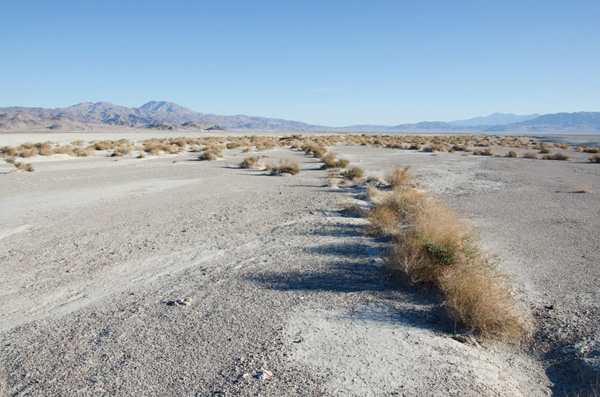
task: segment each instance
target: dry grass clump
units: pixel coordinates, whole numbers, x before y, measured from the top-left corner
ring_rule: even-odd
[[[111,157],[115,157],[120,156],[130,155],[132,151],[132,148],[130,147],[124,146],[126,147],[116,147],[111,155]]]
[[[598,154],[591,156],[587,160],[593,163],[600,163],[600,155]]]
[[[240,168],[249,169],[260,169],[261,167],[261,157],[252,156],[244,159],[239,164]]]
[[[523,158],[532,159],[539,159],[539,155],[533,152],[527,152],[522,155]]]
[[[514,151],[513,150],[509,151],[506,155],[506,157],[515,158],[517,157],[517,153]]]
[[[355,166],[349,168],[343,173],[343,177],[348,180],[352,180],[351,181],[362,178],[364,176],[364,172],[362,168]]]
[[[543,156],[543,159],[552,160],[566,161],[570,161],[571,160],[570,156],[560,153],[556,153],[552,155],[547,155]]]
[[[346,168],[346,167],[349,163],[349,161],[345,159],[340,159],[338,158],[336,153],[330,152],[329,152],[321,158],[324,163],[324,168]]]
[[[509,338],[521,338],[525,333],[527,328],[524,314],[509,291],[506,277],[496,269],[493,258],[481,250],[472,228],[467,221],[450,208],[414,189],[407,188],[405,183],[384,197],[367,214],[369,221],[367,233],[391,236],[392,244],[386,259],[386,263],[390,269],[408,274],[414,282],[420,282],[429,284],[440,290],[444,297],[446,307],[454,318],[473,332],[484,337]],[[402,169],[395,166],[396,174]]]
[[[108,150],[112,149],[113,146],[111,142],[107,141],[97,141],[99,142],[94,142],[92,145],[94,149],[95,150],[99,150],[103,151],[104,150]]]
[[[592,193],[592,191],[591,187],[587,186],[583,186],[579,188],[578,188],[573,192],[577,193]]]
[[[93,150],[94,149],[90,146],[86,147],[79,146],[75,146],[72,150],[73,155],[77,157],[86,157],[90,155]]]
[[[384,176],[384,180],[394,189],[412,186],[414,182],[414,176],[409,172],[410,166],[402,167],[396,164],[390,171],[386,172]]]
[[[220,149],[216,148],[211,148],[213,149],[207,149],[200,155],[198,159],[200,160],[207,161],[212,161],[217,160],[223,156],[222,152]]]
[[[288,159],[284,159],[279,161],[279,165],[276,165],[270,162],[267,166],[267,169],[271,172],[269,173],[277,175],[286,174],[297,175],[300,171],[298,164]]]

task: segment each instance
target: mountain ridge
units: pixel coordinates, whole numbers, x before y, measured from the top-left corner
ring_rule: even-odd
[[[87,130],[102,129],[108,126],[114,126],[126,128],[146,128],[164,130],[180,130],[218,128],[247,131],[342,132],[435,132],[494,133],[503,132],[526,133],[600,133],[600,112],[586,112],[522,115],[495,113],[488,116],[450,122],[436,121],[427,121],[390,126],[380,125],[355,125],[344,127],[330,127],[289,120],[256,116],[238,115],[229,116],[200,113],[172,102],[164,101],[149,101],[139,107],[132,108],[101,101],[101,102],[83,102],[64,108],[19,107],[19,106],[0,108],[0,130],[62,129]],[[500,124],[485,124],[493,121]],[[514,119],[519,121],[506,124]]]

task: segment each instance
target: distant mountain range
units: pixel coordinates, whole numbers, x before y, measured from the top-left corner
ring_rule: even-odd
[[[540,116],[539,114],[525,115],[506,114],[500,113],[494,113],[490,115],[485,117],[476,117],[471,119],[463,120],[459,120],[448,122],[451,124],[462,126],[472,126],[491,125],[495,126],[500,125],[505,125],[524,121],[536,118]]]
[[[600,112],[590,112],[520,115],[495,113],[488,116],[450,122],[428,121],[412,124],[401,124],[394,126],[372,125],[358,125],[343,127],[333,127],[314,125],[296,121],[241,115],[227,116],[199,113],[174,103],[162,101],[151,101],[138,108],[123,107],[106,102],[91,103],[87,102],[64,108],[51,109],[41,108],[15,107],[0,108],[0,130],[10,131],[41,130],[80,130],[84,131],[127,128],[165,130],[205,130],[216,129],[262,131],[310,131],[371,132],[432,132],[529,133],[596,134],[600,133]]]

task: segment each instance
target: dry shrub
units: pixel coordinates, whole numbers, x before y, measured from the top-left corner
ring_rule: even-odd
[[[522,155],[523,158],[532,159],[539,159],[539,158],[538,154],[531,152],[527,152]]]
[[[55,154],[66,154],[71,156],[75,156],[75,149],[70,145],[66,145],[68,146],[64,146],[58,147],[53,150]],[[76,149],[85,150],[87,149],[85,149],[80,147]],[[91,152],[92,148],[88,148],[89,152]]]
[[[86,147],[79,146],[77,146],[73,148],[73,155],[79,157],[85,157],[90,155],[93,150],[94,149],[90,146]]]
[[[279,161],[279,165],[277,166],[272,163],[268,164],[267,168],[270,172],[272,174],[278,175],[288,173],[286,174],[296,175],[300,172],[299,165],[296,163],[288,159],[284,159]]]
[[[212,161],[217,160],[222,157],[222,153],[220,149],[208,149],[203,152],[201,156],[200,154],[199,160],[208,161]]]
[[[453,151],[467,151],[470,149],[467,146],[459,144],[455,144],[457,145],[453,145],[452,148]]]
[[[19,149],[18,156],[22,158],[29,158],[34,156],[38,153],[36,148],[28,148],[20,147]]]
[[[587,160],[593,163],[600,163],[600,155],[596,154],[597,155],[590,156]]]
[[[132,148],[128,146],[118,146],[120,147],[116,147],[111,155],[111,157],[115,157],[120,156],[130,155],[132,151]]]
[[[306,144],[302,146],[302,150],[307,154],[311,154],[317,158],[323,158],[327,152],[327,149],[323,147],[313,143],[309,144]]]
[[[240,168],[249,169],[258,169],[262,166],[260,164],[261,158],[259,157],[252,156],[246,158],[239,163]]]
[[[100,141],[98,142],[94,142],[93,145],[94,150],[108,150],[112,149],[113,145],[111,142],[107,141]]]
[[[406,187],[411,186],[414,182],[414,176],[409,172],[410,166],[402,167],[396,164],[391,170],[385,173],[384,179],[393,189]]]
[[[345,171],[343,174],[344,178],[345,178],[352,181],[358,179],[362,178],[364,176],[364,172],[362,168],[355,166],[353,166]]]
[[[322,157],[322,161],[324,162],[324,167],[327,168],[335,168],[335,164],[337,159],[337,154],[333,153],[334,152],[330,152],[328,153]]]
[[[545,155],[542,159],[553,160],[566,161],[570,161],[570,156],[560,153],[556,153],[552,155]]]
[[[338,159],[337,154],[332,152],[329,152],[321,158],[324,163],[324,168],[345,168],[349,163],[349,161],[345,159]]]
[[[583,149],[583,152],[588,153],[600,153],[600,148],[596,147],[588,147]]]
[[[470,330],[482,336],[491,337],[518,339],[524,336],[526,329],[523,319],[524,315],[510,293],[507,278],[485,263],[473,263],[467,266],[451,266],[442,271],[439,280],[439,287],[445,297],[445,304],[452,316],[459,322],[468,326]]]
[[[18,152],[17,149],[11,146],[5,146],[0,150],[0,154],[1,152],[3,156],[16,156]]]
[[[42,156],[50,156],[54,154],[55,152],[54,148],[52,144],[48,142],[42,144],[37,147],[38,151],[38,154]]]
[[[512,151],[509,151],[506,155],[506,157],[515,158],[517,157],[517,153],[516,152],[511,150]]]
[[[482,151],[481,155],[490,156],[496,156],[497,154],[491,149],[487,148]]]

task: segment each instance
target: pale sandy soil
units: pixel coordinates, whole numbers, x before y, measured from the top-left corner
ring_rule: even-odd
[[[426,153],[339,145],[334,150],[372,174],[380,174],[395,163],[411,165],[425,187],[469,217],[479,227],[485,245],[501,256],[503,269],[512,276],[519,297],[536,320],[539,331],[531,340],[518,346],[489,341],[461,343],[451,338],[455,329],[436,294],[393,277],[381,264],[386,242],[363,235],[364,220],[342,211],[341,202],[354,199],[361,189],[328,187],[318,159],[285,149],[263,152],[271,161],[286,157],[301,164],[300,175],[278,177],[234,167],[246,155],[228,149],[223,160],[199,163],[192,154],[140,159],[107,157],[36,159],[34,173],[12,172],[15,167],[0,163],[0,391],[10,395],[205,395],[539,395],[571,393],[592,379],[598,364],[600,281],[598,238],[600,165]],[[594,193],[572,193],[581,186],[591,186]],[[170,304],[185,297],[192,301],[189,305]]]

